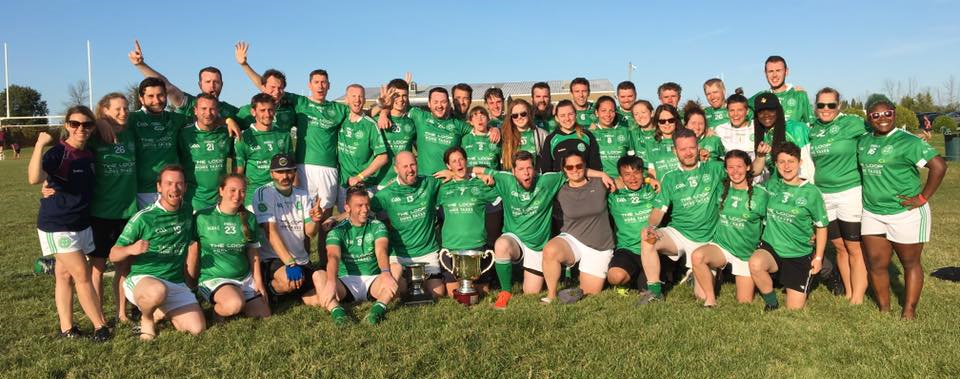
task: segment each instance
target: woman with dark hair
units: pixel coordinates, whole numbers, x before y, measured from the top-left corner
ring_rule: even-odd
[[[597,140],[602,169],[608,176],[615,178],[619,176],[617,165],[618,160],[635,149],[632,144],[631,134],[626,124],[620,125],[616,122],[618,117],[615,100],[609,96],[602,96],[595,102],[595,112],[597,121],[591,126],[590,131],[594,133]]]
[[[684,108],[685,127],[694,132],[698,139],[698,144],[700,151],[700,161],[715,160],[719,160],[725,153],[723,145],[719,137],[712,135],[707,135],[707,117],[703,109],[695,102],[689,101]]]
[[[549,134],[545,140],[539,156],[537,168],[539,172],[561,172],[562,157],[572,153],[582,154],[585,159],[585,164],[591,169],[600,171],[602,168],[598,144],[594,135],[577,123],[577,112],[572,101],[562,100],[555,107],[558,128]]]
[[[767,159],[768,153],[776,149],[781,145],[787,142],[792,143],[800,149],[802,166],[799,172],[799,178],[814,180],[814,164],[810,157],[809,130],[807,123],[791,120],[785,121],[784,111],[776,95],[769,93],[763,93],[756,97],[754,106],[756,117],[754,124],[754,149],[756,156],[754,163],[754,175],[760,177],[762,169],[766,168],[769,177],[775,177],[779,171],[774,168],[776,159]]]
[[[672,137],[675,131],[680,127],[681,118],[676,108],[668,104],[662,104],[655,109],[652,119],[658,125],[652,140],[647,141],[646,151],[643,157],[648,166],[648,170],[651,177],[661,180],[669,172],[677,169],[679,162],[674,151],[674,142]]]
[[[771,274],[777,273],[781,284],[786,288],[786,307],[791,310],[804,308],[812,276],[820,272],[827,240],[827,217],[822,195],[816,187],[799,176],[802,161],[800,148],[791,142],[784,142],[774,153],[778,175],[770,179],[766,187],[769,192],[765,225],[761,240],[748,262],[751,276],[765,303],[765,312],[779,308]]]
[[[880,311],[885,312],[890,311],[890,281],[888,269],[894,250],[903,266],[905,294],[901,318],[909,320],[914,319],[924,281],[921,254],[925,243],[929,241],[932,218],[928,199],[934,195],[942,182],[947,168],[945,161],[934,148],[916,136],[894,126],[896,114],[895,105],[883,95],[874,94],[867,99],[866,107],[873,132],[860,139],[858,146],[858,159],[863,178],[863,212],[861,232],[870,279]],[[921,186],[919,167],[928,167],[927,181]]]
[[[45,132],[40,132],[28,166],[28,183],[36,185],[44,182],[55,191],[52,196],[41,198],[38,215],[37,229],[43,256],[53,255],[55,262],[55,302],[60,324],[59,338],[76,338],[80,336],[80,329],[73,324],[73,285],[82,309],[94,326],[93,340],[100,342],[109,339],[111,334],[102,311],[101,304],[93,284],[86,255],[94,251],[95,247],[90,222],[90,209],[95,180],[94,155],[87,149],[87,143],[95,128],[95,114],[86,106],[73,106],[66,111],[64,128],[67,139],[55,141],[53,136]],[[52,143],[56,144],[44,153],[44,148]]]
[[[726,153],[723,160],[727,174],[724,180],[720,204],[719,222],[712,241],[694,251],[691,257],[693,273],[697,283],[701,284],[705,297],[703,306],[712,307],[717,305],[712,274],[711,270],[721,269],[730,264],[736,283],[736,298],[739,303],[748,303],[752,301],[755,289],[750,273],[748,262],[760,239],[769,195],[764,187],[752,184],[751,159],[747,153],[739,150],[733,150]]]
[[[522,99],[517,99],[510,102],[503,124],[501,125],[502,137],[501,165],[504,170],[512,170],[511,157],[515,151],[527,151],[535,156],[539,155],[547,135],[546,131],[535,126],[533,122],[533,108],[528,102]],[[500,169],[497,167],[489,167],[493,169]]]

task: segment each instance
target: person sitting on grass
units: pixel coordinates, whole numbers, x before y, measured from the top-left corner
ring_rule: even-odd
[[[642,268],[641,253],[641,233],[653,208],[653,202],[656,192],[653,186],[648,184],[649,178],[645,176],[644,162],[640,157],[630,155],[622,157],[617,163],[622,185],[617,191],[610,194],[607,199],[609,212],[616,226],[616,249],[610,262],[607,277],[608,284],[616,287],[627,286],[635,280],[639,289],[646,283]],[[646,106],[638,103],[634,105],[634,109]],[[618,288],[618,292],[625,294],[625,289]]]

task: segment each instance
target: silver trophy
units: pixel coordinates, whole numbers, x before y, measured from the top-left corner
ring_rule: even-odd
[[[431,294],[427,293],[424,289],[424,281],[426,280],[425,265],[424,263],[413,263],[406,266],[409,277],[409,284],[404,301],[404,305],[417,305],[432,304],[434,300]]]
[[[490,270],[494,266],[493,254],[492,250],[481,251],[473,250],[450,250],[444,249],[440,251],[441,258],[440,262],[444,269],[452,273],[459,283],[459,288],[454,290],[453,297],[459,302],[464,305],[472,305],[479,303],[479,294],[473,283],[484,273]],[[481,268],[481,261],[488,256],[492,259],[486,268]],[[451,259],[452,267],[447,267],[443,260],[443,256],[449,256]]]

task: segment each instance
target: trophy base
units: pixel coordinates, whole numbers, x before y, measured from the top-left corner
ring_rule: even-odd
[[[477,292],[461,293],[459,289],[453,291],[453,296],[456,301],[466,306],[474,305],[479,303],[479,293]]]
[[[403,304],[406,306],[410,306],[431,305],[435,302],[432,296],[428,293],[422,293],[418,294],[409,294],[403,298]]]

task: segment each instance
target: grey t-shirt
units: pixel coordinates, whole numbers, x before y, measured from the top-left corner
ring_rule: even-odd
[[[600,179],[590,179],[585,186],[578,188],[572,188],[568,183],[563,185],[557,195],[557,200],[562,209],[563,219],[563,225],[560,231],[571,235],[584,244],[596,250],[609,250],[614,248],[615,244],[609,219],[607,204],[607,190]]]

